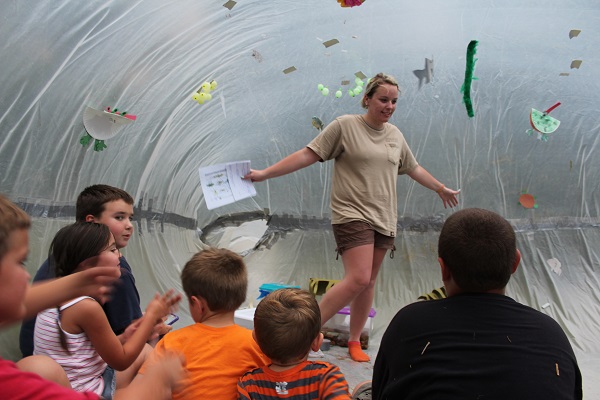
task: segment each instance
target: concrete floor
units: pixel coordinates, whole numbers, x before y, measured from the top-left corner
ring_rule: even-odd
[[[322,352],[324,356],[322,359],[338,366],[348,381],[350,392],[361,382],[372,379],[373,369],[374,362],[378,351],[378,345],[374,344],[370,344],[368,349],[364,351],[371,357],[371,361],[366,363],[359,363],[351,360],[346,347],[335,346],[331,346],[330,350]],[[583,387],[584,399],[600,399],[600,357],[594,354],[587,354],[580,352],[576,352],[577,357],[583,380]]]
[[[347,347],[331,346],[329,351],[323,351],[324,357],[321,359],[331,363],[337,365],[345,376],[350,388],[350,393],[361,382],[372,379],[373,367],[378,348],[377,346],[369,345],[369,348],[365,351],[371,358],[371,362],[359,363],[354,361],[350,358]],[[318,358],[309,358],[312,360],[316,360]]]

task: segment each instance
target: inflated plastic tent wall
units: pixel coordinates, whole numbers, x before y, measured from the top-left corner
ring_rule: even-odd
[[[33,274],[44,258],[56,229],[73,221],[75,196],[89,184],[105,183],[124,188],[136,198],[136,233],[125,253],[133,267],[144,304],[156,290],[180,286],[179,273],[186,260],[205,244],[229,247],[244,254],[251,274],[247,306],[254,303],[261,283],[278,282],[308,287],[309,277],[333,279],[343,276],[327,218],[332,163],[315,165],[291,175],[255,185],[257,196],[208,211],[197,168],[233,161],[250,160],[252,168],[263,168],[307,144],[318,133],[311,123],[313,115],[327,123],[340,114],[361,113],[359,97],[350,97],[357,76],[386,72],[398,78],[403,92],[391,122],[400,127],[419,162],[447,186],[461,189],[459,208],[480,206],[500,213],[514,224],[524,261],[509,286],[509,295],[554,317],[562,324],[578,354],[588,387],[600,371],[599,263],[600,151],[600,4],[596,0],[498,1],[432,0],[428,1],[368,0],[360,7],[342,8],[335,0],[271,1],[247,0],[95,1],[3,1],[0,29],[0,191],[25,208],[34,217],[28,268]],[[399,232],[395,259],[386,259],[377,288],[374,344],[397,309],[441,285],[436,256],[438,231],[451,210],[444,209],[439,197],[405,177],[399,177]],[[138,117],[134,122],[118,127],[102,151],[94,151],[94,140],[83,146],[85,108],[101,110],[111,107]],[[531,109],[545,111],[559,101],[561,105],[547,114],[560,121],[560,127],[542,139],[537,132],[529,135]],[[467,44],[478,41],[471,91],[475,117],[468,117],[461,90],[467,65]],[[0,335],[0,356],[18,358],[16,326]],[[211,80],[218,82],[210,100],[199,105],[190,96]],[[522,194],[532,194],[535,208],[521,199]],[[330,89],[328,97],[318,90],[319,83]],[[191,322],[184,304],[182,323]]]

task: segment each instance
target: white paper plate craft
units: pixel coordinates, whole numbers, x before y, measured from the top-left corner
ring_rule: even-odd
[[[136,121],[136,116],[124,112],[120,112],[116,109],[112,110],[109,106],[104,110],[98,110],[87,106],[83,115],[83,121],[86,133],[79,141],[85,148],[94,138],[94,151],[103,151],[107,146],[104,141],[113,137],[118,134],[122,127]]]

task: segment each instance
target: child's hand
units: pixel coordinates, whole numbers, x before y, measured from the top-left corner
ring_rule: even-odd
[[[123,333],[118,336],[119,339],[122,344],[126,343],[129,339],[137,330],[141,324],[143,317],[133,321],[123,332]]]
[[[120,276],[120,269],[113,267],[94,267],[70,275],[79,291],[80,295],[89,296],[99,300],[103,303],[109,300],[112,289],[112,285]]]
[[[168,291],[163,295],[156,293],[153,299],[148,305],[146,311],[146,316],[152,316],[156,322],[156,323],[160,323],[164,317],[168,315],[171,311],[176,311],[176,307],[182,297],[181,294],[175,293],[172,289]]]
[[[172,326],[168,325],[165,323],[166,317],[154,326],[154,331],[157,335],[158,338],[158,336],[162,336],[166,334],[172,330]]]
[[[144,398],[160,399],[158,398],[171,399],[173,390],[183,389],[189,381],[188,376],[184,367],[185,361],[184,357],[180,354],[166,350],[164,354],[155,352],[151,352],[145,362],[145,373],[137,375],[131,384],[124,388],[116,390],[113,399],[118,400]]]
[[[156,323],[149,337],[148,336],[148,341],[154,341],[172,330],[172,326],[168,325],[164,323],[166,317],[165,317],[159,321],[161,322]],[[141,324],[144,316],[134,321],[124,330],[124,332],[118,336],[119,339],[122,344],[126,343],[133,335],[137,330]],[[155,343],[149,343],[154,347]]]

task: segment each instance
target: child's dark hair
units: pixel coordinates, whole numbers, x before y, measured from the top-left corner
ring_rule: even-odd
[[[91,222],[76,222],[59,230],[52,241],[49,252],[49,258],[54,262],[56,277],[63,277],[72,274],[82,262],[89,258],[97,256],[106,249],[110,241],[111,233],[107,225]],[[59,327],[59,332],[61,345],[68,354],[71,354],[63,330]],[[57,307],[58,313],[60,319],[60,307]]]
[[[63,277],[72,274],[79,265],[87,259],[98,255],[107,248],[111,233],[107,225],[90,222],[76,222],[59,230],[52,241],[49,252],[49,257],[54,261],[56,277]]]
[[[248,280],[246,266],[241,256],[227,249],[210,248],[196,254],[187,262],[182,271],[181,278],[184,291],[189,299],[193,296],[204,298],[212,311],[235,311],[245,301],[246,297]]]
[[[28,229],[30,226],[30,218],[24,211],[5,197],[0,194],[0,259],[2,259],[9,250],[9,238],[12,232],[21,229]]]
[[[517,258],[516,238],[514,230],[508,221],[496,213],[484,209],[474,208],[469,208],[455,212],[445,221],[440,234],[438,245],[438,254],[451,272],[455,283],[465,292],[484,292],[505,287],[510,279],[512,268]]]
[[[278,363],[285,364],[297,361],[307,356],[313,342],[320,332],[321,324],[321,316],[318,304],[313,295],[308,291],[294,288],[278,289],[267,295],[257,306],[254,316],[254,328],[256,340],[265,355]]]
[[[135,204],[133,198],[125,191],[121,189],[107,185],[101,184],[86,187],[79,195],[76,202],[76,221],[85,221],[87,215],[91,215],[98,219],[105,209],[105,204],[112,201],[122,200],[126,203],[131,205]]]

